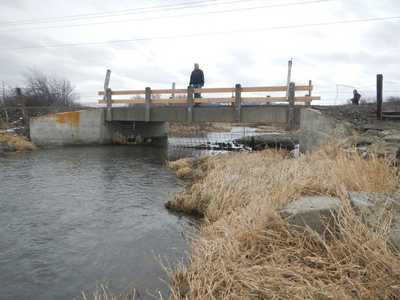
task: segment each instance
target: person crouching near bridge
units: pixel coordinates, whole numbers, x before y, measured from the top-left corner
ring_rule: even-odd
[[[196,89],[198,88],[202,88],[203,87],[205,82],[204,78],[204,74],[202,70],[199,68],[199,64],[197,63],[194,64],[194,69],[191,74],[190,79],[190,86]],[[196,98],[201,98],[201,93],[195,93],[194,96]]]

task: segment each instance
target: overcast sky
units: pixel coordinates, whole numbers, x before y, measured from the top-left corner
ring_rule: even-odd
[[[286,84],[288,58],[294,58],[293,79],[297,84],[307,83],[311,78],[326,104],[349,98],[352,86],[358,88],[364,96],[373,96],[376,73],[383,73],[385,77],[385,95],[400,95],[400,77],[398,57],[400,46],[400,18],[382,21],[339,24],[326,26],[296,26],[301,25],[373,18],[400,17],[400,0],[338,0],[324,1],[302,0],[211,0],[135,1],[121,0],[115,1],[93,0],[0,0],[0,79],[10,86],[21,85],[25,73],[32,68],[69,79],[81,95],[81,102],[96,101],[96,91],[102,89],[106,69],[112,69],[111,88],[118,89],[169,88],[172,82],[176,82],[178,88],[186,88],[194,62],[198,62],[205,73],[207,87],[225,87],[240,83],[245,86]]]

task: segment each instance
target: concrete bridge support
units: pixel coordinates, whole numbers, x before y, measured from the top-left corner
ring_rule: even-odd
[[[39,146],[85,145],[108,144],[150,144],[159,146],[167,144],[167,127],[165,122],[152,122],[120,121],[106,122],[106,110],[94,109],[96,110],[86,110],[74,112],[58,113],[30,119],[30,135],[33,143]]]

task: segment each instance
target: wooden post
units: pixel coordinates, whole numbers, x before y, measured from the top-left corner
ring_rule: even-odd
[[[175,99],[175,92],[176,84],[174,81],[172,84],[172,89],[171,98],[169,99]]]
[[[293,63],[293,59],[292,59],[288,61],[288,67],[287,84],[287,89],[286,96],[289,97],[289,88],[291,80],[292,67]]]
[[[240,123],[241,121],[241,88],[241,84],[236,84],[235,89],[235,113],[236,111],[235,118],[236,122]]]
[[[151,93],[152,95],[151,89],[150,87],[146,87],[145,92],[145,120],[146,122],[150,122],[151,118]]]
[[[312,85],[312,80],[309,80],[309,86],[308,95],[311,99],[312,95],[312,88],[313,90]],[[307,101],[306,102],[306,106],[310,106],[311,104],[311,100]]]
[[[378,74],[377,77],[377,118],[378,120],[382,120],[382,115],[383,97],[383,76],[382,74]]]
[[[106,121],[112,121],[112,92],[110,88],[109,87],[111,72],[111,70],[107,70],[104,85],[104,101],[106,102],[107,108],[106,117]]]
[[[291,82],[289,85],[288,102],[289,102],[288,107],[288,130],[294,130],[295,128],[295,83]]]
[[[105,91],[105,99],[107,107],[106,116],[106,121],[112,122],[112,90],[109,88],[108,87]]]
[[[187,90],[187,121],[188,123],[192,123],[193,121],[193,111],[194,93],[194,88],[191,86],[189,86]]]

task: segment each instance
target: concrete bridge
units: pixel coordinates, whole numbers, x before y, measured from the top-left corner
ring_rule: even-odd
[[[164,144],[167,140],[168,134],[166,126],[168,122],[196,123],[207,122],[242,123],[259,123],[286,126],[289,131],[298,128],[300,121],[300,111],[314,100],[321,98],[312,96],[313,87],[311,81],[306,85],[298,85],[291,83],[287,86],[253,87],[243,87],[239,84],[232,88],[209,88],[195,89],[191,87],[184,89],[152,90],[153,89],[116,91],[109,89],[109,73],[105,82],[104,90],[98,93],[104,98],[98,103],[105,104],[105,108],[55,114],[31,119],[30,124],[31,140],[38,145],[109,144],[145,143]],[[218,95],[224,93],[224,97],[195,98],[196,93]],[[270,93],[279,93],[284,95],[271,97]],[[299,96],[295,93],[306,92],[304,96]],[[129,99],[121,99],[121,96],[129,96]]]

